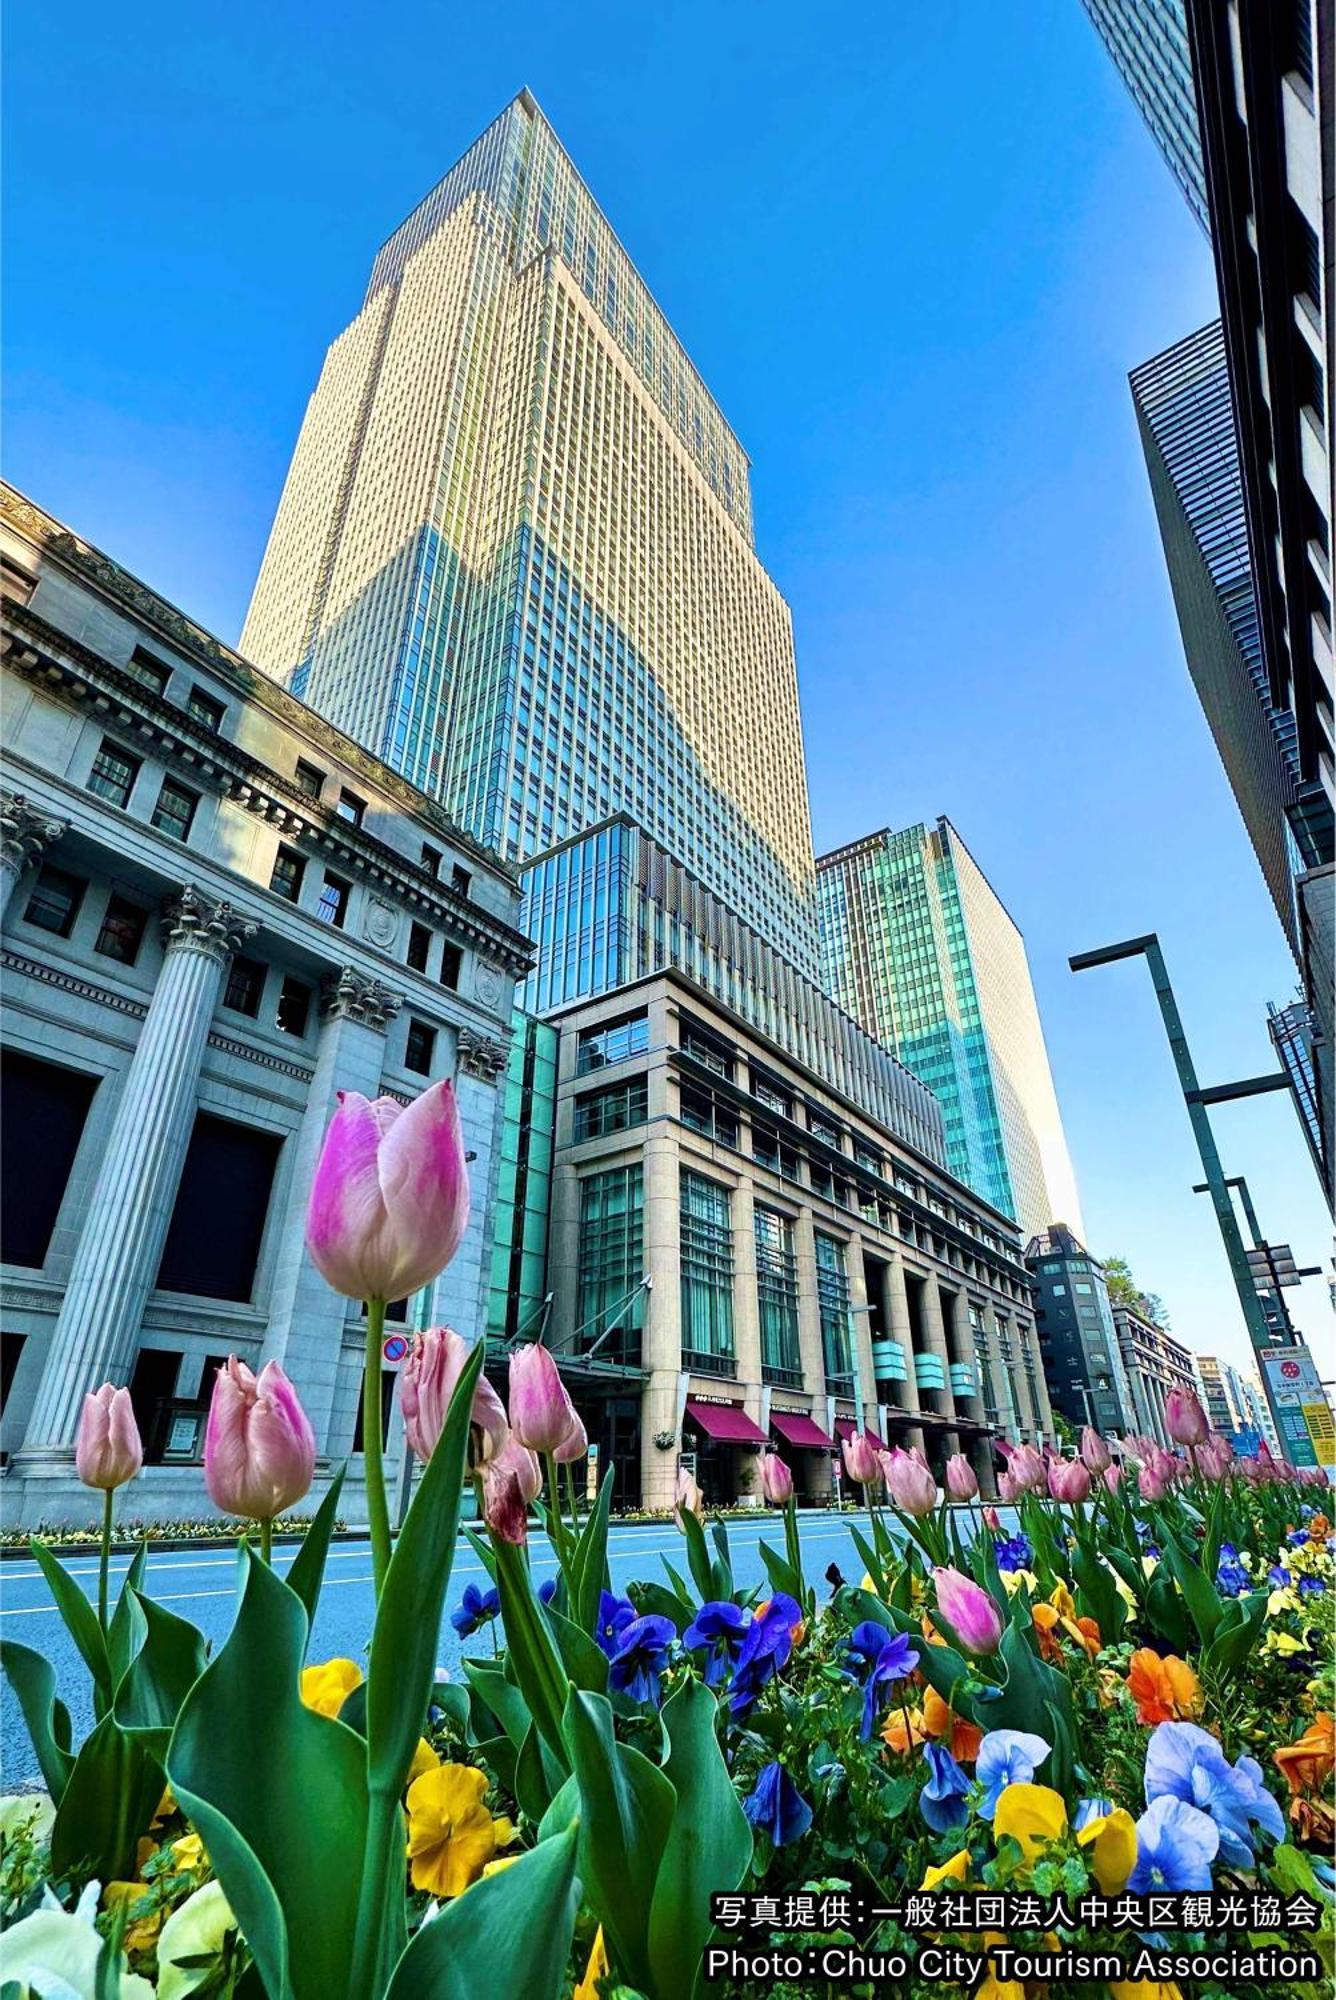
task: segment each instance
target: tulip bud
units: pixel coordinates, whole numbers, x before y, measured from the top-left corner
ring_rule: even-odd
[[[482,1473],[484,1519],[489,1530],[500,1539],[515,1545],[523,1545],[527,1537],[527,1506],[519,1479],[515,1471],[494,1459],[483,1466]]]
[[[793,1478],[790,1468],[775,1452],[763,1453],[760,1460],[760,1480],[763,1497],[768,1505],[775,1507],[786,1507],[793,1494]]]
[[[537,1500],[542,1491],[543,1477],[540,1461],[535,1454],[519,1443],[512,1432],[508,1432],[504,1443],[489,1463],[517,1478],[523,1500],[528,1504]]]
[[[560,1464],[573,1463],[586,1457],[588,1450],[588,1439],[586,1426],[576,1413],[566,1438],[553,1454],[555,1462]]]
[[[919,1460],[899,1448],[881,1457],[881,1466],[889,1497],[893,1505],[912,1518],[920,1519],[932,1512],[938,1502],[937,1486],[934,1476]]]
[[[1139,1493],[1142,1500],[1157,1501],[1163,1499],[1168,1489],[1168,1481],[1158,1469],[1153,1461],[1141,1465],[1139,1476]]]
[[[691,1513],[698,1519],[703,1518],[704,1506],[702,1493],[692,1473],[684,1466],[679,1465],[674,1508],[674,1518],[679,1530],[685,1532],[683,1519],[684,1513]]]
[[[1099,1475],[1105,1472],[1112,1463],[1112,1455],[1105,1440],[1093,1427],[1087,1425],[1082,1432],[1080,1455],[1082,1463],[1092,1475]]]
[[[518,1348],[511,1354],[509,1366],[509,1402],[511,1426],[520,1442],[543,1456],[553,1454],[570,1439],[577,1417],[550,1350],[537,1341]]]
[[[1197,1449],[1196,1457],[1198,1470],[1205,1477],[1214,1483],[1223,1479],[1229,1470],[1233,1459],[1233,1450],[1228,1440],[1213,1433]]]
[[[1044,1492],[1047,1486],[1047,1461],[1044,1453],[1029,1444],[1022,1444],[1012,1450],[1008,1470],[1018,1492],[1029,1490]]]
[[[1196,1446],[1202,1443],[1208,1434],[1209,1424],[1200,1400],[1192,1389],[1176,1387],[1169,1390],[1165,1402],[1164,1420],[1169,1436],[1176,1443],[1186,1446]]]
[[[429,1460],[444,1428],[455,1388],[472,1348],[452,1327],[437,1327],[416,1334],[401,1371],[400,1404],[409,1446],[422,1462]],[[508,1427],[504,1406],[492,1385],[480,1374],[475,1387],[471,1414],[470,1463],[478,1464],[495,1455],[507,1439]]]
[[[1001,1472],[997,1478],[998,1497],[1005,1505],[1014,1505],[1019,1498],[1022,1490],[1009,1472]]]
[[[143,1461],[142,1445],[128,1388],[105,1384],[95,1392],[85,1395],[77,1428],[75,1444],[75,1465],[79,1481],[92,1488],[109,1492],[137,1476]]]
[[[983,1509],[982,1516],[984,1524],[990,1532],[996,1533],[1001,1531],[1002,1525],[999,1513],[996,1508],[990,1505]]]
[[[277,1362],[267,1362],[257,1377],[245,1363],[232,1356],[217,1371],[206,1429],[204,1452],[205,1483],[211,1499],[222,1512],[260,1521],[273,1519],[305,1497],[312,1482],[316,1452],[314,1433],[291,1383]]]
[[[883,1476],[876,1448],[866,1432],[860,1429],[852,1433],[842,1441],[842,1451],[845,1468],[850,1479],[861,1485],[875,1484]]]
[[[934,1572],[938,1610],[966,1650],[978,1656],[997,1652],[1004,1628],[1001,1613],[989,1594],[977,1584],[954,1568],[937,1568]]]
[[[962,1453],[955,1453],[948,1458],[946,1469],[946,1483],[948,1492],[955,1501],[967,1502],[977,1496],[979,1490],[977,1478],[969,1461]]]
[[[424,1287],[452,1261],[469,1217],[469,1185],[457,1104],[452,1084],[445,1080],[430,1087],[406,1107],[386,1096],[373,1102],[356,1092],[340,1093],[339,1107],[329,1126],[311,1190],[307,1221],[307,1244],[317,1268],[333,1290],[351,1298],[397,1301]]]
[[[1107,1491],[1111,1494],[1117,1494],[1124,1476],[1122,1467],[1111,1462],[1104,1470],[1101,1476]]]
[[[1074,1504],[1088,1500],[1092,1490],[1090,1473],[1079,1460],[1054,1459],[1049,1467],[1048,1482],[1050,1496],[1059,1503]]]

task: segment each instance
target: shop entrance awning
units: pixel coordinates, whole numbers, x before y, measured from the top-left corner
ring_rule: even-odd
[[[856,1426],[852,1420],[845,1418],[836,1419],[835,1427],[837,1436],[842,1443],[854,1435]],[[884,1442],[872,1428],[868,1427],[864,1434],[874,1449],[880,1451],[886,1449]]]
[[[739,1404],[717,1404],[688,1398],[686,1405],[686,1415],[712,1439],[725,1443],[765,1445],[769,1442],[766,1435]]]
[[[808,1413],[771,1411],[771,1423],[774,1430],[792,1446],[830,1451],[836,1448],[833,1441],[817,1424]]]

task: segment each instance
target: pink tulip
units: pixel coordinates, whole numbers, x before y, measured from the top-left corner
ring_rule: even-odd
[[[549,1349],[534,1341],[512,1351],[509,1366],[509,1402],[511,1425],[519,1441],[543,1456],[551,1455],[570,1439],[577,1415]]]
[[[949,1625],[962,1646],[971,1654],[986,1655],[997,1652],[1004,1628],[1001,1613],[989,1594],[972,1580],[953,1568],[934,1569],[937,1604],[942,1617]]]
[[[469,1188],[457,1103],[451,1082],[433,1084],[406,1108],[387,1096],[371,1101],[356,1092],[340,1093],[339,1107],[327,1131],[310,1196],[306,1240],[314,1263],[332,1289],[348,1297],[391,1301],[404,1298],[424,1287],[447,1266],[458,1248],[469,1218]]]
[[[585,1425],[578,1415],[573,1413],[572,1423],[566,1437],[553,1454],[555,1462],[560,1464],[573,1463],[584,1459],[588,1452],[588,1437]]]
[[[997,1478],[998,1497],[1004,1505],[1012,1505],[1017,1502],[1023,1490],[1009,1472],[1001,1472]]]
[[[1111,1494],[1116,1494],[1122,1482],[1124,1475],[1122,1467],[1112,1463],[1104,1469],[1101,1476],[1107,1491]]]
[[[1000,1516],[997,1509],[991,1505],[986,1507],[981,1511],[984,1524],[992,1533],[1000,1532],[1002,1527]]]
[[[1054,1459],[1048,1469],[1048,1484],[1050,1496],[1060,1504],[1077,1504],[1088,1500],[1092,1489],[1091,1476],[1084,1464],[1077,1460]]]
[[[760,1477],[762,1494],[768,1506],[786,1507],[793,1496],[793,1477],[790,1468],[776,1453],[767,1451],[760,1458]]]
[[[234,1355],[217,1371],[206,1428],[204,1451],[205,1484],[212,1500],[223,1513],[260,1521],[272,1520],[305,1497],[312,1483],[316,1452],[314,1433],[290,1380],[276,1361],[267,1362],[258,1376]]]
[[[861,1428],[842,1440],[842,1451],[845,1468],[849,1478],[860,1485],[876,1484],[882,1478],[882,1469],[876,1447],[866,1433]]]
[[[448,1327],[437,1327],[415,1335],[401,1372],[400,1403],[409,1446],[423,1463],[429,1460],[444,1428],[453,1394],[471,1349],[458,1332]],[[506,1414],[498,1394],[482,1374],[476,1382],[471,1415],[470,1462],[476,1464],[495,1456],[509,1435]]]
[[[85,1396],[77,1428],[75,1444],[75,1465],[79,1481],[92,1488],[109,1492],[137,1476],[143,1461],[142,1445],[128,1388],[107,1384]]]
[[[1176,1387],[1169,1390],[1165,1402],[1164,1421],[1170,1438],[1176,1443],[1186,1446],[1199,1446],[1208,1435],[1209,1426],[1206,1414],[1198,1397],[1192,1389]]]
[[[500,1539],[515,1545],[522,1545],[526,1542],[528,1521],[527,1504],[519,1477],[512,1467],[495,1459],[483,1465],[482,1474],[484,1519],[489,1530]]]
[[[897,1448],[880,1456],[880,1466],[890,1500],[895,1507],[912,1518],[921,1519],[934,1510],[938,1497],[936,1481],[930,1470],[909,1452]]]
[[[673,1514],[679,1531],[685,1532],[683,1515],[688,1512],[700,1520],[704,1515],[704,1505],[702,1493],[692,1473],[684,1466],[679,1465]]]
[[[1227,1475],[1233,1460],[1233,1449],[1228,1440],[1212,1432],[1196,1450],[1197,1468],[1202,1475],[1213,1483],[1217,1483]]]
[[[1112,1455],[1106,1442],[1094,1428],[1087,1425],[1083,1430],[1080,1449],[1081,1460],[1087,1471],[1094,1475],[1100,1475],[1112,1465]]]
[[[1169,1481],[1152,1461],[1141,1466],[1139,1477],[1139,1491],[1141,1499],[1149,1501],[1158,1501],[1164,1498],[1168,1489]]]
[[[1012,1448],[1008,1466],[1008,1470],[1018,1492],[1026,1490],[1044,1492],[1047,1487],[1047,1459],[1045,1454],[1027,1443]]]
[[[507,1432],[505,1441],[488,1463],[496,1466],[499,1471],[509,1472],[517,1478],[525,1504],[535,1502],[542,1492],[543,1480],[542,1466],[536,1455],[518,1442],[512,1432]]]
[[[946,1484],[949,1495],[956,1501],[966,1502],[976,1497],[979,1491],[978,1480],[968,1459],[961,1453],[955,1453],[948,1459],[946,1469]]]

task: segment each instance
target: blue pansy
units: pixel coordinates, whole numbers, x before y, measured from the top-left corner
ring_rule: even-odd
[[[993,1818],[1000,1793],[1011,1783],[1032,1783],[1038,1768],[1050,1754],[1051,1746],[1037,1735],[1005,1728],[989,1732],[983,1737],[976,1760],[975,1775],[982,1788],[979,1810],[982,1817],[989,1820]]]
[[[621,1628],[619,1645],[611,1657],[609,1668],[609,1686],[636,1701],[648,1702],[657,1707],[660,1695],[660,1678],[667,1662],[668,1652],[677,1634],[671,1620],[662,1616],[648,1615],[634,1618]]]
[[[1211,1891],[1211,1865],[1220,1847],[1219,1829],[1207,1814],[1178,1797],[1166,1794],[1157,1797],[1136,1823],[1137,1859],[1127,1885],[1130,1894],[1140,1896],[1153,1892],[1188,1893]]]
[[[450,1622],[460,1638],[468,1638],[483,1625],[496,1618],[500,1611],[500,1598],[496,1586],[482,1591],[476,1584],[470,1583],[464,1589],[460,1604],[451,1615]]]
[[[791,1844],[803,1838],[812,1824],[812,1808],[798,1791],[786,1770],[777,1762],[771,1761],[759,1773],[753,1792],[743,1802],[743,1813],[756,1831],[766,1833],[775,1847]]]
[[[934,1832],[940,1833],[965,1822],[968,1817],[968,1798],[970,1780],[945,1746],[931,1742],[923,1745],[923,1757],[929,1768],[929,1780],[919,1794],[919,1807],[925,1821]]]
[[[1309,1540],[1308,1532],[1304,1529],[1295,1529],[1288,1532],[1286,1538],[1289,1545],[1296,1548],[1304,1546]]]
[[[600,1647],[610,1659],[617,1653],[624,1632],[637,1618],[635,1607],[628,1598],[605,1590],[601,1592],[594,1636]]]
[[[729,1600],[704,1602],[683,1635],[683,1644],[689,1650],[706,1652],[704,1679],[707,1686],[714,1687],[726,1678],[732,1663],[743,1646],[747,1625],[747,1612]]]
[[[537,1594],[540,1601],[544,1606],[550,1605],[558,1587],[558,1580],[555,1576],[545,1579],[538,1585]]]
[[[1279,1805],[1265,1787],[1260,1767],[1252,1758],[1242,1757],[1231,1767],[1215,1737],[1191,1722],[1167,1722],[1157,1725],[1148,1743],[1145,1768],[1145,1788],[1148,1805],[1163,1797],[1177,1798],[1208,1816],[1217,1829],[1220,1855],[1231,1867],[1251,1869],[1255,1862],[1252,1827],[1259,1826],[1278,1840],[1284,1837],[1284,1820]]]
[[[1272,1566],[1268,1573],[1268,1582],[1274,1588],[1282,1588],[1287,1586],[1292,1582],[1291,1571],[1280,1563]]]
[[[730,1709],[735,1717],[743,1716],[756,1700],[764,1686],[785,1666],[791,1654],[795,1630],[802,1621],[801,1608],[793,1598],[783,1593],[777,1593],[758,1608],[747,1630],[738,1656],[730,1698]]]
[[[864,1683],[864,1701],[860,1735],[864,1741],[871,1737],[883,1691],[909,1675],[917,1667],[919,1656],[904,1634],[891,1632],[875,1621],[864,1621],[854,1628],[849,1641],[848,1670]]]
[[[1107,1798],[1096,1796],[1087,1796],[1080,1799],[1072,1824],[1073,1831],[1079,1833],[1093,1821],[1109,1816],[1115,1809],[1113,1801]]]
[[[1216,1575],[1216,1588],[1223,1596],[1237,1598],[1251,1589],[1251,1579],[1246,1568],[1234,1558],[1234,1551],[1222,1548]]]
[[[999,1571],[1008,1572],[1031,1569],[1033,1562],[1033,1548],[1027,1536],[1019,1531],[1013,1536],[995,1539],[994,1548]]]
[[[1325,1582],[1322,1578],[1314,1576],[1302,1576],[1297,1587],[1301,1597],[1311,1597],[1324,1593],[1326,1588]]]

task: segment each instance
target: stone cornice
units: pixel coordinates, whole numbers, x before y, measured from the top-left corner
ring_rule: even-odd
[[[355,874],[372,881],[414,911],[432,917],[458,943],[470,946],[520,977],[533,963],[529,942],[518,930],[486,911],[371,834],[304,794],[296,784],[190,716],[188,712],[25,607],[6,599],[0,651],[8,666],[81,705],[89,704],[154,745],[160,755],[197,783],[206,782],[279,830],[290,841],[301,842]],[[417,821],[512,881],[514,871],[445,822],[425,797],[333,730],[329,753],[387,792]],[[293,713],[283,718],[309,743],[322,743],[314,712],[293,701]],[[256,699],[250,683],[237,691]]]

